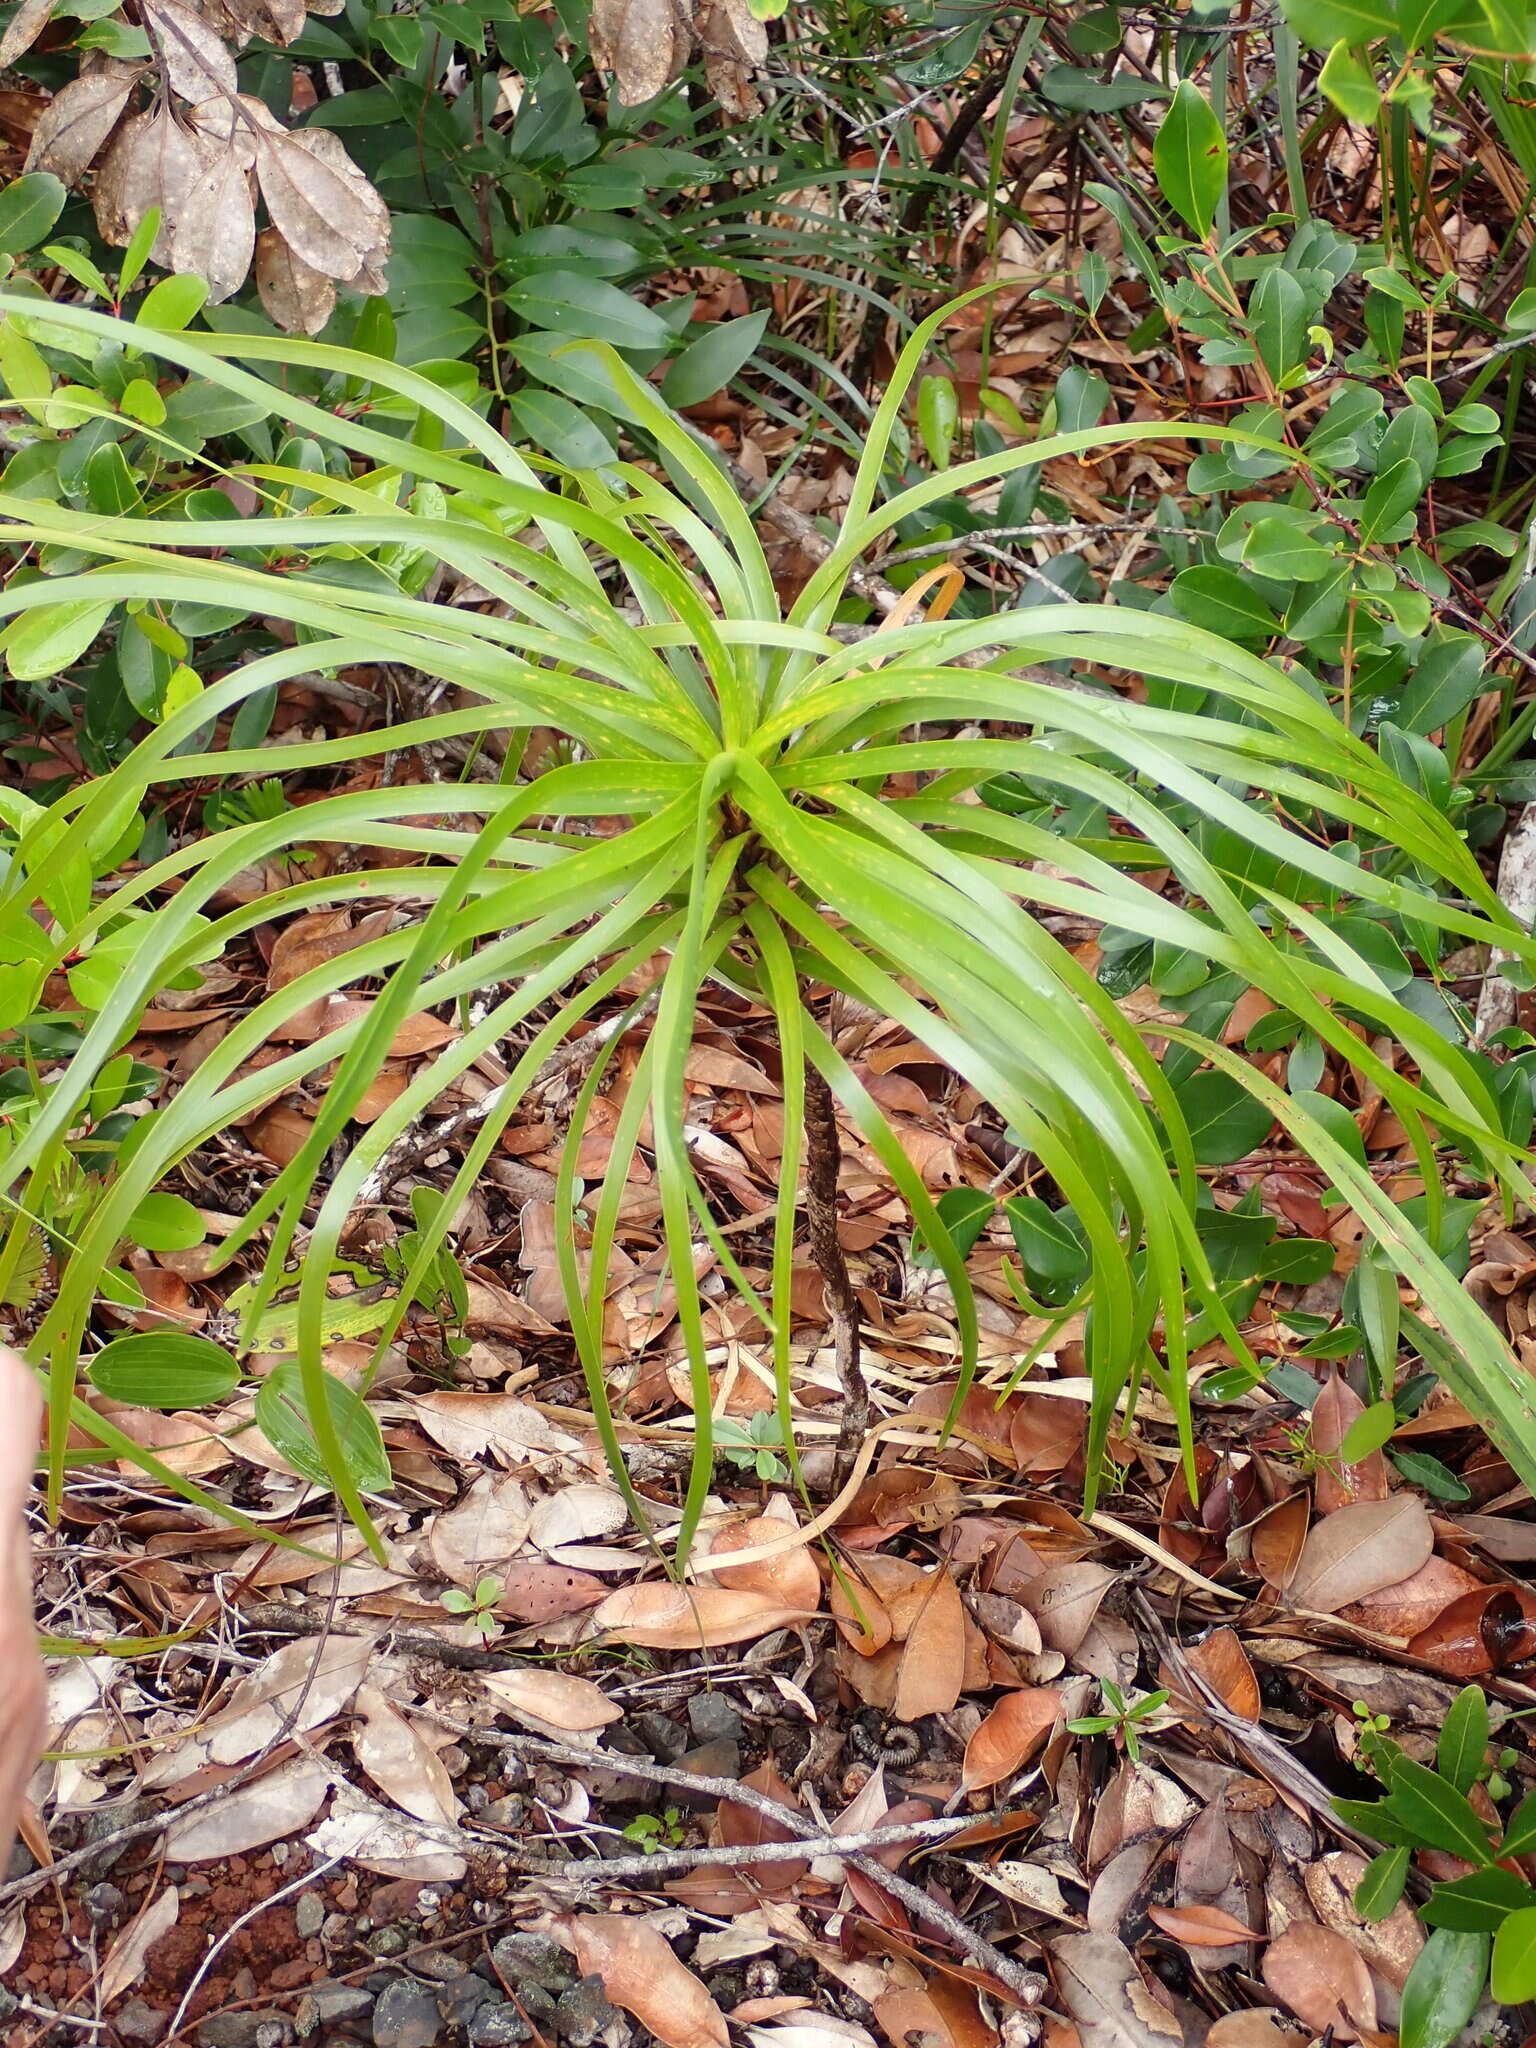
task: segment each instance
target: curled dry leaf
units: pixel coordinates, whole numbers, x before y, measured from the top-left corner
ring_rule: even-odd
[[[781,1604],[811,1613],[821,1606],[822,1580],[809,1546],[801,1546],[749,1563],[721,1566],[714,1575],[722,1586],[754,1592],[777,1599]],[[710,1551],[722,1554],[780,1540],[793,1531],[783,1521],[770,1517],[744,1517],[723,1524],[712,1533]],[[709,1570],[707,1554],[701,1564]]]
[[[1351,1502],[1315,1524],[1304,1544],[1286,1595],[1292,1607],[1329,1614],[1410,1577],[1424,1565],[1433,1550],[1433,1534],[1427,1511],[1416,1496],[1401,1492],[1385,1500]]]
[[[160,209],[161,226],[152,252],[155,262],[168,263],[172,231],[189,193],[210,166],[210,146],[181,123],[165,103],[151,112],[132,115],[120,125],[99,167],[91,199],[103,238],[114,246],[127,246],[140,221],[153,206]]]
[[[1341,1611],[1341,1617],[1381,1633],[1409,1638],[1431,1625],[1455,1599],[1484,1590],[1473,1576],[1450,1561],[1435,1554],[1411,1577],[1383,1589]]]
[[[364,1685],[357,1692],[355,1706],[362,1720],[351,1736],[356,1760],[381,1792],[409,1815],[433,1825],[451,1828],[462,1810],[451,1779],[436,1751],[376,1686]]]
[[[1304,1490],[1277,1501],[1255,1524],[1250,1541],[1250,1555],[1255,1568],[1263,1579],[1278,1592],[1287,1591],[1295,1574],[1311,1521],[1311,1503],[1309,1494]]]
[[[1061,2007],[1075,2024],[1083,2048],[1178,2048],[1184,2034],[1173,2014],[1149,1990],[1125,1945],[1108,1935],[1089,1932],[1060,1936],[1049,1946]]]
[[[677,1957],[666,1940],[654,1927],[636,1917],[609,1914],[568,1918],[559,1925],[571,1945],[581,1976],[598,1975],[609,2001],[632,2014],[668,2048],[728,2048],[728,2031],[723,2012],[701,1982]]]
[[[249,174],[233,152],[221,152],[190,187],[171,236],[169,254],[172,269],[201,276],[207,284],[209,301],[217,304],[232,295],[243,284],[250,268],[255,242],[255,211]]]
[[[681,0],[594,0],[589,19],[590,50],[595,64],[613,74],[622,105],[640,105],[656,96],[684,70],[693,46],[693,30],[688,10]]]
[[[0,39],[0,68],[8,68],[27,52],[50,21],[53,10],[53,0],[23,0]]]
[[[1449,1677],[1465,1680],[1493,1673],[1536,1654],[1536,1591],[1527,1585],[1486,1586],[1456,1598],[1408,1642],[1408,1654]]]
[[[350,174],[326,159],[314,143],[321,130],[309,137],[265,130],[256,137],[255,171],[272,222],[301,260],[324,274],[346,282],[355,279],[371,257],[388,248],[388,212],[347,158]]]
[[[1246,1720],[1258,1722],[1262,1703],[1257,1677],[1237,1635],[1228,1627],[1219,1627],[1186,1652],[1188,1662],[1230,1711]]]
[[[772,1595],[723,1586],[680,1586],[657,1580],[621,1589],[608,1595],[591,1615],[591,1629],[641,1647],[682,1650],[721,1646],[755,1639],[775,1629],[807,1620],[808,1610],[787,1607]],[[959,1673],[955,1670],[955,1693],[948,1704],[958,1697]]]
[[[1213,1904],[1195,1903],[1176,1907],[1151,1905],[1147,1914],[1156,1925],[1184,1946],[1195,1949],[1225,1948],[1232,1944],[1255,1941],[1264,1938],[1232,1914]]]
[[[1375,1994],[1364,1958],[1342,1934],[1308,1921],[1294,1921],[1265,1951],[1262,1974],[1267,1987],[1318,2035],[1331,2027],[1336,2039],[1349,2042],[1375,2030],[1377,2019]]]
[[[1054,1688],[1030,1688],[1008,1693],[988,1714],[966,1745],[962,1769],[962,1783],[965,1791],[982,1790],[1013,1776],[1044,1742],[1063,1713],[1062,1694]]]

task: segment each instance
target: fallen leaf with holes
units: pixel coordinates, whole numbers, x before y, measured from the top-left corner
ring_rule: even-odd
[[[1051,1566],[1037,1576],[1022,1583],[1015,1595],[1038,1622],[1043,1644],[1070,1657],[1081,1645],[1116,1574],[1108,1567],[1086,1560]]]
[[[728,2048],[728,2028],[722,2011],[699,1979],[677,1957],[666,1940],[655,1928],[640,1919],[614,1914],[565,1918],[556,1927],[570,1941],[581,1976],[599,1976],[608,2000],[631,2014],[668,2048]]]
[[[712,1565],[710,1557],[781,1541],[794,1532],[792,1525],[774,1517],[750,1517],[723,1522],[711,1534],[708,1551],[699,1563],[723,1586],[771,1596],[785,1606],[813,1613],[821,1606],[822,1580],[809,1546],[804,1544],[749,1563]]]
[[[352,1733],[352,1747],[358,1763],[380,1791],[405,1813],[435,1826],[452,1827],[462,1810],[450,1776],[434,1748],[377,1687],[365,1684],[357,1691],[355,1707],[362,1720]]]
[[[103,2008],[136,1984],[143,1973],[149,1949],[177,1923],[180,1901],[178,1890],[174,1885],[167,1885],[114,1940],[106,1955],[95,1993]]]
[[[623,1718],[623,1714],[592,1681],[554,1670],[531,1669],[523,1671],[487,1672],[480,1674],[480,1681],[502,1707],[536,1732],[559,1736],[590,1733]]]
[[[590,1609],[608,1595],[608,1585],[589,1573],[543,1561],[515,1560],[500,1573],[501,1589],[494,1606],[500,1617],[536,1625],[549,1624]]]
[[[1352,1502],[1318,1521],[1307,1536],[1286,1594],[1290,1606],[1328,1615],[1408,1578],[1422,1567],[1433,1551],[1433,1531],[1424,1505],[1414,1494],[1398,1493],[1385,1500]]]
[[[787,1607],[772,1595],[721,1586],[681,1586],[662,1581],[652,1581],[614,1591],[591,1613],[591,1632],[612,1636],[638,1647],[678,1650],[692,1650],[753,1640],[776,1628],[793,1625],[809,1618],[808,1610]]]
[[[1013,1776],[1045,1741],[1063,1714],[1062,1694],[1053,1688],[1028,1688],[1006,1694],[984,1719],[966,1745],[962,1767],[962,1785],[966,1791],[983,1790]]]
[[[1125,1945],[1105,1934],[1090,1932],[1057,1937],[1049,1946],[1061,2007],[1076,2025],[1082,2048],[1178,2048],[1184,2033],[1172,2013],[1150,1991]]]
[[[1195,1948],[1224,1948],[1236,1942],[1251,1942],[1262,1938],[1256,1931],[1225,1910],[1215,1905],[1197,1903],[1173,1907],[1153,1905],[1148,1908],[1148,1915],[1159,1928],[1186,1947]]]
[[[1337,2040],[1356,2040],[1376,2029],[1377,2020],[1376,2000],[1369,1971],[1361,1955],[1342,1934],[1308,1921],[1295,1921],[1267,1948],[1263,1961],[1264,1984],[1318,2035],[1331,2027]]]

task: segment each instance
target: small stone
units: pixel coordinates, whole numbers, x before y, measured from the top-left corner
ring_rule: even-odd
[[[87,1876],[93,1879],[104,1877],[121,1858],[130,1845],[125,1840],[106,1847],[107,1840],[149,1815],[151,1804],[148,1800],[131,1800],[124,1803],[87,1809],[81,1824],[81,1846],[104,1844],[82,1866]],[[174,1883],[168,1867],[164,1876]]]
[[[688,1746],[686,1732],[667,1715],[652,1711],[635,1716],[627,1726],[650,1756],[662,1763],[674,1763]]]
[[[443,2030],[436,1995],[427,1985],[411,1977],[393,1980],[379,1997],[373,2016],[373,2041],[376,2048],[434,2048]]]
[[[113,2024],[117,2033],[124,2042],[145,2044],[145,2048],[154,2048],[164,2035],[169,2023],[169,2014],[150,2006],[143,1999],[135,1998],[123,2004],[114,2017]]]
[[[491,1803],[490,1796],[482,1784],[472,1784],[464,1788],[460,1796],[464,1807],[470,1814],[478,1816],[484,1814]]]
[[[354,1923],[349,1915],[343,1912],[331,1912],[325,1915],[320,1931],[320,1939],[329,1949],[352,1944],[355,1932]]]
[[[448,1983],[466,1974],[469,1966],[463,1958],[445,1951],[429,1951],[414,1959],[412,1966],[419,1976],[441,1983]]]
[[[513,2006],[502,2003],[482,2007],[468,2023],[468,2040],[471,2048],[517,2048],[529,2039],[531,2030],[527,2022]]]
[[[736,1780],[741,1776],[741,1759],[739,1743],[717,1738],[688,1751],[675,1760],[678,1770],[702,1777]],[[670,1788],[668,1797],[692,1805],[714,1805],[715,1795],[705,1793],[695,1794],[680,1788]]]
[[[548,1936],[524,1932],[504,1936],[495,1943],[492,1953],[495,1967],[506,1982],[520,1989],[527,1982],[550,1994],[558,1995],[572,1985],[576,1977],[575,1961],[561,1945]]]
[[[306,1940],[319,1934],[326,1921],[326,1908],[323,1900],[315,1891],[304,1891],[300,1896],[295,1907],[295,1922],[298,1935]]]
[[[472,1971],[466,1971],[464,1975],[439,1990],[439,2004],[445,2018],[457,2026],[467,2026],[484,2008],[501,2003],[500,1992]]]
[[[339,2024],[359,2020],[371,2014],[374,2006],[374,1995],[360,1985],[330,1984],[313,1987],[307,1994],[305,2002],[311,2007],[317,2024]]]
[[[90,1887],[85,1894],[84,1903],[86,1911],[93,1924],[99,1929],[112,1925],[122,1913],[126,1904],[123,1893],[115,1886],[105,1881]]]
[[[698,1742],[705,1743],[717,1740],[737,1740],[742,1734],[741,1715],[725,1695],[716,1691],[706,1691],[696,1695],[689,1701],[687,1710],[690,1727]]]
[[[522,1795],[512,1794],[492,1800],[483,1807],[480,1817],[486,1825],[513,1831],[520,1829],[526,1817],[526,1800]]]
[[[563,2038],[574,2048],[590,2048],[600,2033],[618,2017],[606,1996],[602,1979],[594,1974],[580,1980],[561,1995],[556,2008],[556,2025]]]
[[[370,1934],[365,1945],[369,1952],[378,1957],[390,1957],[402,1954],[409,1945],[406,1934],[397,1926],[390,1925],[379,1928]]]
[[[469,1768],[470,1758],[464,1748],[457,1744],[449,1744],[438,1752],[439,1760],[452,1778],[459,1778]]]

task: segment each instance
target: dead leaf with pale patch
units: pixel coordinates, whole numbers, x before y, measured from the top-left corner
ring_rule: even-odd
[[[1426,1509],[1417,1496],[1399,1492],[1386,1500],[1349,1502],[1315,1524],[1304,1543],[1286,1597],[1296,1609],[1329,1614],[1411,1577],[1426,1563],[1433,1549],[1434,1537]]]
[[[570,1941],[581,1976],[599,1976],[608,2000],[631,2014],[667,2048],[728,2048],[729,2037],[725,2016],[702,1982],[678,1958],[667,1941],[655,1928],[637,1917],[611,1913],[566,1918],[556,1924],[562,1935]]]
[[[722,1586],[698,1585],[682,1586],[663,1581],[650,1581],[611,1592],[593,1612],[589,1622],[593,1633],[607,1635],[639,1647],[676,1650],[694,1650],[754,1640],[777,1628],[794,1625],[809,1619],[809,1610],[786,1606],[773,1595]],[[953,1698],[958,1698],[958,1671]]]
[[[452,1828],[462,1808],[450,1777],[434,1748],[377,1687],[365,1684],[357,1691],[355,1707],[362,1720],[352,1733],[352,1748],[359,1764],[380,1791],[405,1813],[433,1825]]]
[[[1062,1935],[1049,1944],[1061,2007],[1075,2024],[1083,2048],[1178,2048],[1184,2033],[1175,2017],[1148,1988],[1128,1950],[1117,1939],[1099,1932]]]
[[[557,1737],[594,1735],[599,1728],[623,1719],[623,1713],[592,1681],[559,1671],[535,1669],[480,1673],[480,1682],[502,1708],[530,1729]]]

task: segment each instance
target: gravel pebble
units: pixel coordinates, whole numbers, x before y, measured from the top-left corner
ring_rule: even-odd
[[[379,1996],[373,2015],[373,2041],[376,2048],[434,2048],[443,2030],[436,1994],[429,1986],[413,1978],[407,1977],[393,1980]]]

